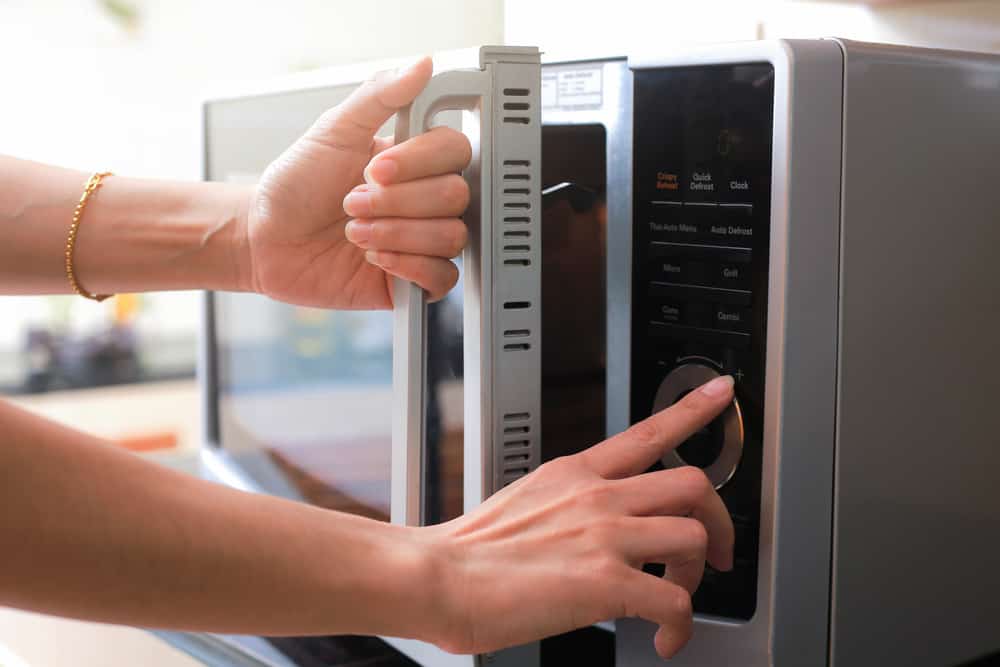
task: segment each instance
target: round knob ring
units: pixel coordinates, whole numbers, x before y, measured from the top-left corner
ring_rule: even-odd
[[[723,442],[721,450],[716,460],[703,469],[707,477],[717,490],[725,485],[734,475],[742,456],[744,439],[743,416],[738,400],[734,398],[732,403],[721,415],[723,431]],[[672,370],[662,382],[655,396],[653,408],[654,413],[673,405],[685,393],[721,375],[710,367],[699,364],[684,364]],[[661,457],[661,463],[666,469],[689,465],[674,448]]]

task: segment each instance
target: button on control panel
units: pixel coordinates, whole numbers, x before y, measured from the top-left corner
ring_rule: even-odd
[[[635,77],[631,403],[631,418],[634,423],[668,406],[713,377],[730,373],[736,380],[736,400],[721,416],[664,457],[656,468],[692,465],[702,468],[728,507],[738,532],[736,566],[731,573],[708,571],[692,602],[696,612],[734,619],[751,619],[756,607],[769,259],[771,159],[773,128],[773,69],[768,63],[637,70]]]
[[[660,461],[664,468],[694,465],[703,468],[707,477],[716,489],[721,488],[733,477],[742,456],[743,438],[743,420],[737,397],[722,415],[675,450],[666,453]],[[666,376],[657,391],[654,401],[653,411],[657,412],[671,406],[689,392],[720,376],[719,372],[706,365],[694,363],[686,363],[675,368]]]

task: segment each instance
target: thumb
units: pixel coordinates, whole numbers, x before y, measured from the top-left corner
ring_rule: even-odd
[[[366,81],[341,104],[327,112],[313,130],[323,134],[333,144],[346,150],[369,151],[375,134],[384,123],[401,108],[411,103],[427,84],[433,72],[433,63],[428,56],[407,67],[392,71],[381,71]]]

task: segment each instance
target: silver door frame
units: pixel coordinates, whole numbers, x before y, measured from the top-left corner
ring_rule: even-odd
[[[664,57],[631,60],[632,69],[770,62],[775,74],[768,317],[757,607],[754,616],[746,623],[696,614],[694,637],[671,663],[701,667],[790,665],[826,665],[829,628],[832,506],[837,343],[841,128],[843,84],[843,55],[837,43],[825,40],[779,40],[693,48]],[[662,663],[653,650],[653,625],[646,622],[628,618],[617,622],[616,657],[621,667],[651,667]],[[615,325],[628,331],[630,320],[618,319]],[[618,377],[617,386],[628,381]]]

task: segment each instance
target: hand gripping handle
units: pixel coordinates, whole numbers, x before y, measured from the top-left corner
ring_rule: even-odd
[[[479,70],[452,70],[435,76],[412,104],[396,115],[396,144],[427,131],[435,115],[444,110],[472,111],[478,123],[468,132],[473,145],[473,163],[465,174],[472,194],[465,221],[469,229],[469,243],[464,253],[464,367],[465,371],[464,502],[466,511],[538,464],[538,415],[540,399],[540,110],[540,61],[538,49],[530,47],[482,47]],[[426,298],[423,289],[397,277],[393,282],[393,401],[391,489],[391,517],[394,524],[423,525],[427,362]]]

